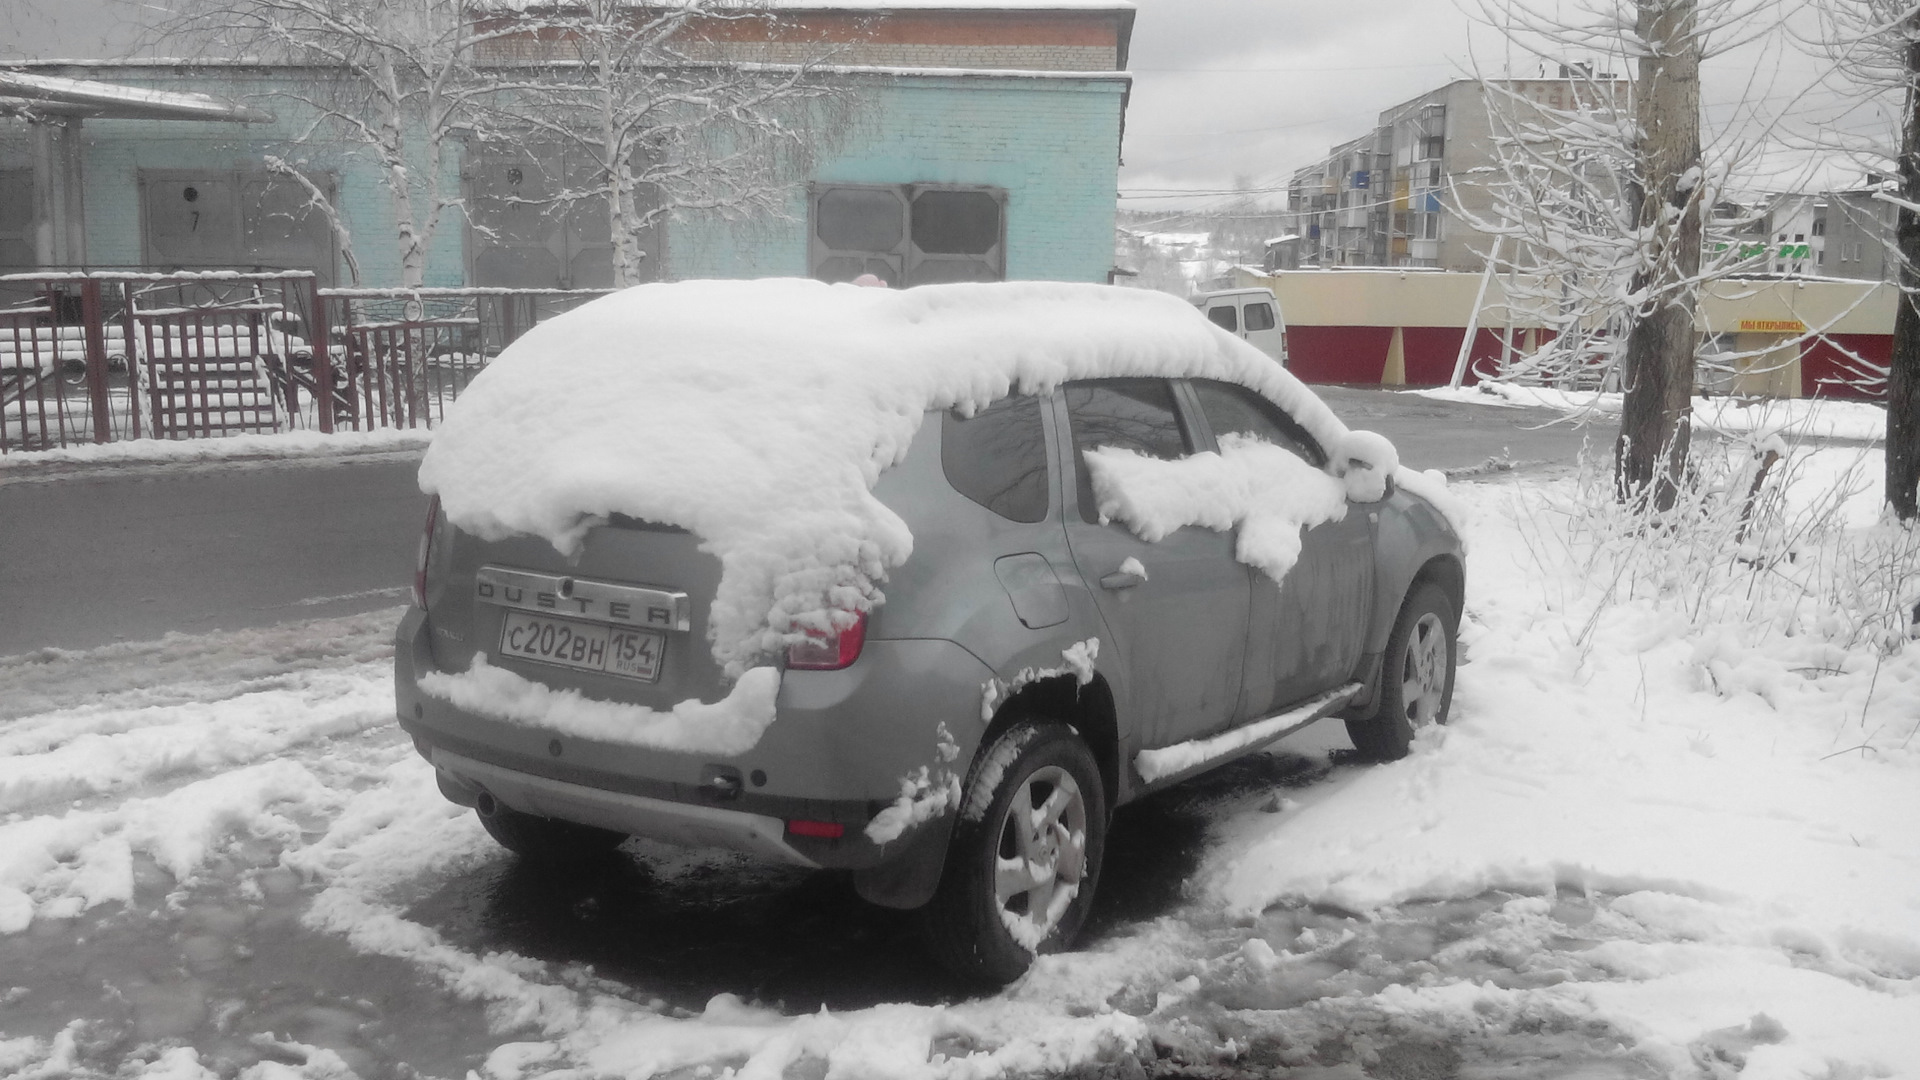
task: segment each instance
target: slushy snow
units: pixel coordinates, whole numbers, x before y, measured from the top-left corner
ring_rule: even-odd
[[[1119,831],[1191,811],[1212,822],[1184,888],[1143,919],[1095,906],[1107,925],[1076,953],[1040,956],[1026,978],[1001,992],[937,1003],[798,1010],[755,998],[751,978],[690,1007],[665,1003],[658,973],[589,943],[582,962],[526,956],[509,936],[454,925],[510,863],[469,812],[448,803],[392,718],[390,631],[398,613],[0,659],[0,927],[14,956],[64,949],[49,982],[0,966],[0,1073],[44,1080],[233,1076],[340,1080],[371,1052],[349,1029],[286,1031],[260,985],[164,1039],[112,1021],[134,991],[90,936],[97,919],[146,920],[218,897],[239,917],[270,909],[297,915],[298,931],[410,971],[436,1008],[474,1017],[460,1052],[486,1080],[568,1076],[877,1076],[955,1080],[1129,1071],[1125,1057],[1188,1071],[1422,1075],[1736,1077],[1745,1080],[1920,1077],[1920,648],[1900,634],[1856,633],[1812,585],[1814,570],[1896,574],[1910,584],[1920,557],[1910,537],[1844,498],[1862,474],[1851,452],[1818,451],[1796,472],[1788,503],[1816,506],[1840,489],[1839,535],[1806,538],[1763,587],[1726,594],[1724,617],[1694,618],[1690,579],[1577,531],[1577,481],[1518,474],[1450,489],[1471,519],[1461,666],[1450,725],[1423,733],[1406,761],[1368,767],[1341,759],[1339,727],[1317,723],[1264,758],[1176,789],[1122,817]],[[377,1050],[364,1076],[405,1073],[417,1047],[406,1040]],[[658,878],[676,857],[637,841],[623,855]],[[231,1045],[258,1047],[257,1063],[223,1073],[217,1059]],[[244,987],[248,961],[226,958],[225,977]],[[163,929],[138,952],[171,957]]]

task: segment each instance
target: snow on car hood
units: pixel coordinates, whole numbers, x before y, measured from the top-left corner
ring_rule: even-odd
[[[810,631],[846,624],[882,599],[879,583],[912,553],[912,537],[900,518],[870,494],[877,476],[903,456],[928,409],[981,407],[1012,392],[1044,393],[1066,380],[1126,376],[1208,377],[1246,385],[1284,406],[1325,446],[1339,446],[1348,429],[1302,384],[1260,351],[1213,325],[1182,299],[1151,291],[1066,283],[954,284],[900,291],[781,279],[644,285],[610,295],[537,326],[503,352],[454,402],[422,464],[419,481],[455,526],[485,539],[536,534],[567,554],[577,551],[587,530],[616,513],[687,528],[722,562],[722,575],[708,625],[716,659],[735,675]]]

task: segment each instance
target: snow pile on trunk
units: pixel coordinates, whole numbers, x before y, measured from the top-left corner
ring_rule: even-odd
[[[545,538],[563,553],[577,550],[587,529],[617,514],[689,528],[723,564],[710,624],[714,655],[736,677],[759,658],[815,632],[844,627],[881,600],[880,582],[912,552],[912,538],[903,522],[869,491],[880,472],[900,459],[929,409],[981,407],[1013,391],[1042,393],[1070,379],[1158,375],[1214,378],[1250,387],[1287,408],[1325,446],[1339,446],[1347,430],[1318,399],[1262,352],[1209,323],[1179,298],[1141,290],[1057,283],[958,284],[897,291],[792,280],[648,284],[604,298],[534,328],[484,371],[452,406],[421,468],[421,483],[457,527],[487,539],[525,533]]]
[[[775,718],[781,672],[773,667],[756,667],[743,674],[725,697],[714,703],[686,700],[667,710],[587,698],[576,690],[557,690],[489,663],[484,654],[476,654],[468,671],[459,673],[429,672],[420,678],[421,691],[473,713],[517,725],[615,744],[626,744],[661,750],[736,755],[751,749]]]

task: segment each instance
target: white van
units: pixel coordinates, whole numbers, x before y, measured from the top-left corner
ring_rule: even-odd
[[[1244,288],[1213,291],[1198,294],[1192,299],[1209,320],[1253,344],[1286,367],[1287,361],[1285,326],[1276,297],[1268,288]]]

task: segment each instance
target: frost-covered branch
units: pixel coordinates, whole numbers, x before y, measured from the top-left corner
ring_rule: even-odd
[[[669,6],[638,8],[621,0],[579,0],[563,7],[521,10],[511,17],[517,34],[489,71],[498,86],[488,105],[485,141],[516,150],[522,176],[539,178],[501,199],[501,205],[541,205],[553,215],[578,209],[605,215],[613,247],[616,284],[628,284],[646,277],[646,237],[661,219],[680,213],[715,213],[736,219],[784,217],[809,157],[841,130],[852,97],[844,83],[823,77],[818,68],[833,55],[830,45],[798,64],[749,63],[716,29],[740,20],[776,20],[780,15],[771,5],[750,0],[692,0]]]

